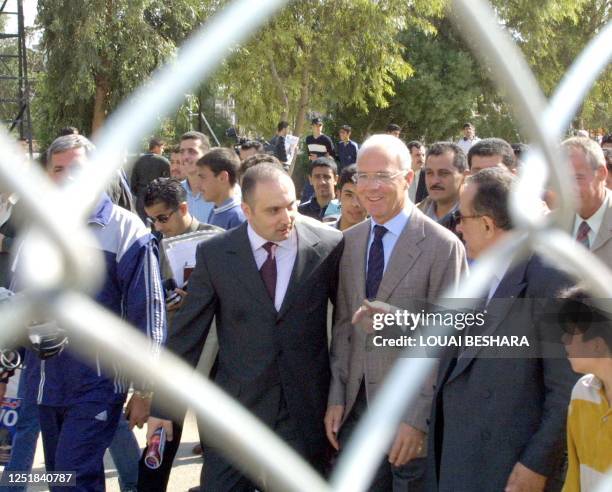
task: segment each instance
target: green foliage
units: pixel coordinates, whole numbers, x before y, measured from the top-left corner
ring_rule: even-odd
[[[270,134],[280,119],[286,119],[294,124],[296,134],[300,134],[308,111],[325,113],[335,106],[352,106],[366,113],[371,107],[385,107],[394,92],[395,82],[404,80],[412,74],[412,67],[402,56],[402,46],[397,41],[397,34],[407,25],[417,25],[422,29],[431,30],[432,26],[424,15],[442,15],[443,1],[413,2],[406,9],[406,2],[398,0],[383,0],[376,2],[365,0],[303,0],[289,5],[248,43],[238,49],[226,63],[223,77],[226,93],[236,101],[238,117],[243,127]]]
[[[46,73],[40,82],[39,99],[35,109],[42,123],[39,131],[42,141],[51,141],[60,127],[68,125],[78,126],[84,133],[90,133],[94,116],[94,104],[97,93],[100,105],[96,110],[103,113],[95,116],[103,119],[104,115],[112,110],[137,87],[146,81],[152,71],[166,60],[175,50],[176,42],[182,41],[191,30],[202,12],[199,1],[193,0],[175,1],[170,5],[162,0],[84,0],[77,2],[66,0],[39,0],[37,23],[43,30],[42,47],[46,57]]]

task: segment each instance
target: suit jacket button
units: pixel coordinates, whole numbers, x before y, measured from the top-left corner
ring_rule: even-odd
[[[481,433],[481,439],[485,441],[487,441],[491,439],[491,435],[490,431],[486,430],[483,430]]]
[[[484,391],[482,397],[483,395],[483,398],[487,399],[491,398],[492,394],[491,390],[488,389]]]
[[[431,423],[431,419],[429,418],[426,419],[426,424],[429,426]]]

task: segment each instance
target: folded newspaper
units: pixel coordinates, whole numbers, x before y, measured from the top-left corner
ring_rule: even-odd
[[[197,245],[201,242],[219,233],[217,230],[203,230],[163,239],[162,244],[165,254],[177,286],[182,287],[184,286],[195,266]]]

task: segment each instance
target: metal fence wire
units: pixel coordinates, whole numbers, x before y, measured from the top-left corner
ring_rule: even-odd
[[[18,301],[4,304],[1,310],[0,347],[22,331],[27,319],[35,315],[53,316],[69,332],[72,346],[89,358],[99,354],[102,362],[110,366],[117,359],[124,361],[130,377],[154,379],[157,392],[163,392],[169,400],[191,407],[203,425],[204,437],[220,448],[266,489],[284,491],[365,491],[392,439],[402,415],[435,361],[427,358],[400,357],[341,458],[330,482],[326,482],[298,455],[238,403],[170,353],[163,351],[152,366],[147,338],[101,307],[88,296],[100,283],[103,274],[101,257],[92,262],[89,236],[84,220],[113,173],[121,166],[124,150],[138,143],[142,135],[152,131],[159,118],[178,106],[185,92],[209,76],[234,45],[242,41],[285,4],[284,0],[261,0],[253,10],[249,0],[234,2],[204,25],[182,46],[176,58],[156,73],[110,116],[95,140],[97,147],[90,164],[70,188],[59,189],[35,166],[16,172],[14,164],[24,157],[5,132],[0,132],[0,185],[18,194],[31,224],[23,263],[28,287]],[[497,264],[511,256],[516,262],[534,250],[585,281],[597,297],[612,298],[612,275],[607,267],[568,235],[574,214],[572,178],[558,143],[590,88],[612,57],[612,22],[599,32],[571,67],[548,103],[518,48],[500,26],[491,7],[482,0],[452,0],[449,6],[450,17],[472,46],[474,53],[488,66],[497,86],[505,93],[532,148],[511,200],[512,218],[518,226],[513,234],[483,257],[458,289],[462,298],[476,298],[491,279]],[[534,204],[548,179],[559,198],[559,209],[543,218],[532,213]],[[601,492],[612,489],[612,472],[600,487]],[[457,292],[448,292],[444,297],[456,297]]]

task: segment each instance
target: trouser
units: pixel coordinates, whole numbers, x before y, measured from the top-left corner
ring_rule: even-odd
[[[115,434],[122,409],[122,403],[86,402],[60,407],[39,405],[39,413],[47,472],[70,472],[76,475],[76,491],[99,492],[105,491],[105,481],[103,457]],[[51,486],[51,490],[57,489]]]
[[[124,411],[122,412],[118,422],[117,430],[109,447],[109,451],[117,470],[120,488],[121,492],[132,492],[136,491],[137,487],[139,468],[140,447],[136,438],[132,430],[130,430],[128,420],[126,420]]]
[[[22,372],[19,383],[17,397],[22,399],[19,415],[15,430],[15,434],[13,440],[10,460],[5,467],[4,472],[23,472],[27,473],[31,472],[35,454],[40,429],[38,411],[38,406],[32,392],[27,385],[31,384],[25,374]],[[0,492],[25,492],[27,488],[27,484],[19,485],[4,486],[0,487]]]
[[[264,491],[264,486],[256,485],[224,457],[218,449],[206,444],[203,449],[204,461],[200,479],[201,491],[206,492],[251,492],[256,489]],[[304,456],[305,447],[296,424],[289,414],[285,398],[280,384],[276,384],[265,395],[267,408],[272,404],[278,409],[273,427],[274,432],[298,453]],[[199,435],[205,435],[201,429]]]
[[[369,490],[373,492],[419,492],[423,490],[425,482],[424,478],[426,465],[425,458],[416,458],[401,466],[397,467],[389,463],[386,454],[378,468]],[[345,421],[340,429],[338,437],[341,449],[345,449],[359,421],[367,411],[367,400],[364,383],[362,382],[356,401]]]

